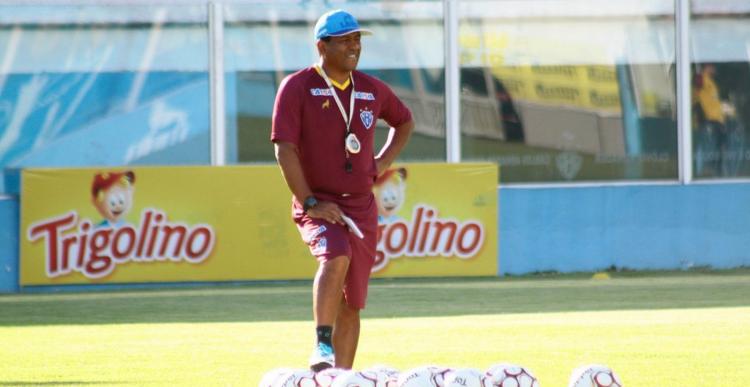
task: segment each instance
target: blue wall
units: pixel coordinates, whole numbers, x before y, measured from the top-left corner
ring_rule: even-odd
[[[590,271],[611,267],[638,269],[671,269],[710,266],[714,268],[726,268],[750,265],[750,183],[737,184],[649,185],[629,186],[544,188],[500,188],[499,196],[499,274],[519,274],[537,271],[555,270],[561,272]]]
[[[0,293],[14,292],[18,291],[18,259],[19,253],[18,244],[19,240],[18,235],[19,208],[17,199],[7,196],[0,196]]]

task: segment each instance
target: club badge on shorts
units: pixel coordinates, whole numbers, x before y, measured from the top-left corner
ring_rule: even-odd
[[[359,153],[361,149],[361,145],[359,140],[355,134],[351,133],[346,136],[345,143],[346,149],[349,153],[354,154],[355,154]]]
[[[362,122],[366,129],[370,128],[374,121],[374,117],[372,111],[365,109],[364,110],[360,110],[360,117]]]

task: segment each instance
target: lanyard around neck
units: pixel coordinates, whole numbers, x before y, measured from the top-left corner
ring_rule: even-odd
[[[350,75],[350,81],[352,88],[350,96],[350,102],[349,115],[345,110],[341,101],[337,94],[335,89],[330,79],[327,75],[322,65],[318,66],[321,75],[329,88],[346,124],[346,128],[347,134],[351,132],[350,128],[353,114],[354,114],[355,93],[353,75]]]

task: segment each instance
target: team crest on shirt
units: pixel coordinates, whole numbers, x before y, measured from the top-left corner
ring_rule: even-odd
[[[360,110],[360,118],[362,122],[366,129],[370,128],[374,121],[374,117],[372,111],[371,111],[366,108],[364,110]]]

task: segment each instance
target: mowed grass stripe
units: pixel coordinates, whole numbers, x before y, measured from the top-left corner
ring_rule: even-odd
[[[573,279],[509,280],[493,278],[483,279],[373,280],[368,305],[363,314],[367,318],[550,312],[601,310],[688,308],[711,307],[750,306],[750,271],[740,271],[743,275],[687,275],[656,277],[627,277],[608,280]],[[309,282],[297,282],[284,285],[276,284],[194,289],[147,290],[72,294],[29,294],[0,296],[0,326],[28,325],[193,322],[309,321],[310,317],[311,291]]]
[[[403,370],[426,364],[483,368],[501,361],[515,362],[528,366],[546,386],[565,386],[571,370],[581,364],[597,362],[611,365],[630,386],[675,386],[742,385],[750,375],[748,368],[750,307],[668,310],[643,310],[588,312],[538,313],[433,317],[364,319],[357,367],[362,368],[377,364],[388,364]],[[310,322],[255,322],[251,323],[144,324],[8,327],[0,328],[3,345],[0,355],[0,383],[15,385],[39,383],[123,385],[221,385],[254,386],[264,372],[279,366],[304,367],[312,340]]]
[[[427,364],[484,368],[502,360],[528,365],[546,386],[564,386],[573,367],[595,361],[611,365],[630,386],[658,385],[663,386],[741,385],[750,379],[750,272],[743,270],[727,272],[627,275],[609,280],[597,281],[571,276],[499,279],[373,280],[368,308],[363,313],[363,332],[357,364],[358,368],[385,362],[401,369]],[[0,297],[0,385],[256,385],[262,373],[279,366],[304,367],[313,340],[309,282],[209,288],[8,295]]]
[[[565,386],[572,368],[589,363],[603,363],[612,366],[630,386],[695,386],[710,385],[709,381],[722,385],[732,385],[750,377],[750,370],[746,365],[750,359],[750,338],[746,327],[750,325],[750,308],[710,308],[712,309],[648,310],[462,316],[437,318],[381,319],[365,321],[364,330],[373,332],[362,340],[360,363],[365,366],[387,360],[403,369],[425,364],[438,364],[450,366],[485,368],[497,362],[516,362],[530,367],[546,386]]]

